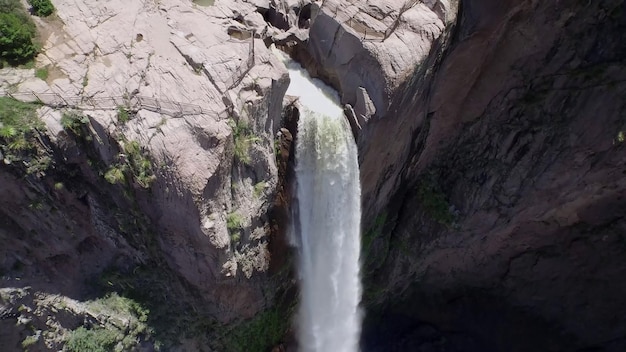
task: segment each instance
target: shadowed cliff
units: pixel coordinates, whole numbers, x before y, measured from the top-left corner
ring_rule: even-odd
[[[396,112],[366,126],[371,133],[407,125],[410,130],[401,136],[379,135],[377,146],[363,140],[363,167],[371,167],[385,150],[394,150],[381,140],[412,146],[407,156],[392,155],[401,166],[401,181],[396,183],[387,206],[373,211],[366,198],[365,235],[370,244],[365,254],[366,305],[370,308],[364,336],[366,350],[379,351],[570,351],[575,350],[620,351],[626,348],[626,325],[620,321],[626,311],[624,247],[626,197],[626,148],[624,144],[626,80],[626,7],[622,1],[561,1],[554,3],[530,1],[463,1],[456,26],[433,50],[427,62],[403,88],[389,110]],[[373,199],[381,196],[380,186],[371,189]]]

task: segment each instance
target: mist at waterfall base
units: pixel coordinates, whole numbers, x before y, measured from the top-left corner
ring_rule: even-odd
[[[301,293],[297,322],[299,350],[305,352],[358,352],[361,323],[361,314],[358,306],[361,298],[361,289],[359,269],[361,208],[359,172],[356,146],[349,126],[345,118],[336,93],[320,81],[313,79],[296,63],[285,58],[291,81],[287,94],[299,97],[300,111],[296,149],[296,190],[297,202],[293,230],[293,240],[298,249]]]

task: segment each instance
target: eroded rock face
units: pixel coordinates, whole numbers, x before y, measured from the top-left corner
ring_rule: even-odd
[[[311,24],[308,41],[306,47],[310,70],[332,83],[342,93],[342,102],[354,106],[357,114],[367,119],[373,116],[381,117],[386,115],[393,94],[401,83],[405,80],[429,53],[432,43],[443,31],[446,21],[454,18],[448,1],[393,1],[358,1],[326,1],[320,6],[314,4],[311,13]],[[367,109],[362,102],[373,104],[375,109]],[[303,54],[299,54],[303,59],[307,59]]]
[[[131,277],[142,269],[166,270],[161,280],[174,280],[161,288],[163,297],[182,295],[179,299],[201,309],[202,314],[223,323],[252,316],[274,302],[273,293],[264,292],[270,260],[268,211],[278,184],[273,141],[281,126],[282,102],[288,83],[288,72],[267,48],[258,33],[268,30],[257,3],[221,2],[205,8],[186,1],[141,3],[88,1],[77,4],[66,1],[55,1],[58,19],[37,21],[45,41],[37,64],[48,67],[47,83],[32,77],[32,70],[2,74],[2,88],[25,100],[34,100],[36,96],[62,98],[89,118],[77,137],[64,126],[63,111],[44,106],[38,111],[48,130],[45,143],[57,159],[57,170],[49,170],[42,179],[32,178],[28,183],[20,181],[12,167],[2,164],[2,194],[15,197],[2,197],[2,265],[3,285],[18,287],[30,285],[34,291],[57,292],[80,300],[89,288],[88,281],[113,271]],[[126,181],[111,185],[103,178],[108,170],[133,157],[128,149],[139,150],[156,178],[147,182],[126,174]],[[116,221],[115,211],[123,213],[127,227]],[[35,249],[51,233],[45,250]],[[119,108],[130,110],[128,116],[120,117]],[[122,287],[119,282],[110,282],[114,290]],[[35,211],[27,206],[34,201],[38,201]],[[69,171],[78,179],[63,178]],[[30,240],[22,234],[32,232]]]
[[[624,4],[618,1],[541,3],[532,1],[464,1],[460,19],[445,51],[431,52],[433,73],[406,83],[404,99],[397,102],[396,125],[384,119],[367,124],[375,131],[384,130],[399,141],[380,148],[365,146],[362,167],[378,163],[407,146],[411,146],[402,163],[401,181],[394,180],[393,166],[379,177],[373,200],[365,200],[369,212],[389,188],[397,190],[385,212],[378,212],[381,225],[370,220],[373,238],[366,268],[371,302],[389,302],[385,308],[371,310],[372,331],[381,331],[380,319],[388,323],[378,341],[374,336],[367,344],[372,350],[470,350],[483,351],[574,350],[593,349],[611,351],[623,351],[626,326],[619,322],[626,309],[621,278],[625,273],[623,240],[626,185],[623,173],[626,157],[622,136],[626,122],[623,118],[626,68],[619,58],[624,54]]]

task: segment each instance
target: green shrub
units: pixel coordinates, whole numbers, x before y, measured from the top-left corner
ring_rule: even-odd
[[[150,311],[134,300],[130,298],[121,296],[114,292],[107,294],[104,298],[100,298],[90,302],[89,305],[96,313],[104,313],[109,314],[114,313],[129,317],[142,323],[147,321]]]
[[[27,351],[29,347],[37,343],[39,339],[38,336],[34,336],[30,335],[32,336],[28,336],[21,342],[22,348],[26,351]]]
[[[65,350],[72,352],[111,352],[117,343],[118,337],[118,332],[100,328],[88,330],[84,327],[80,327],[72,332],[65,346]]]
[[[263,193],[267,185],[266,182],[262,181],[260,181],[260,182],[254,185],[254,194],[256,198],[260,197]]]
[[[21,15],[19,12],[11,12],[7,13],[3,12],[0,15],[0,60],[8,62],[11,65],[16,65],[23,64],[33,59],[37,51],[37,47],[33,41],[36,31],[34,25],[30,19]]]
[[[60,121],[63,128],[72,132],[77,135],[81,135],[82,130],[82,126],[89,123],[89,118],[81,113],[74,111],[69,111],[62,114],[61,121]]]
[[[126,178],[122,169],[118,166],[113,166],[105,173],[104,177],[106,181],[112,184],[123,184],[126,182]]]
[[[16,129],[12,126],[4,126],[0,127],[0,138],[9,139],[15,136],[17,133]]]
[[[39,144],[38,140],[36,139],[37,131],[44,129],[44,124],[38,117],[36,111],[38,105],[30,103],[25,103],[6,97],[0,97],[0,151],[4,155],[4,159],[10,163],[16,161],[22,161],[21,165],[26,166],[26,173],[41,176],[45,175],[44,171],[48,170],[54,163],[52,159],[43,148],[38,148]]]
[[[227,223],[227,228],[230,230],[235,230],[242,229],[243,227],[244,221],[243,217],[236,211],[228,214],[226,219]]]
[[[55,9],[53,5],[50,1],[51,0],[28,0],[28,3],[32,6],[33,12],[36,15],[40,17],[46,17],[50,15],[54,12]]]
[[[0,97],[0,148],[7,152],[8,150],[13,151],[23,151],[34,147],[33,140],[36,129],[43,129],[43,124],[36,114],[37,105],[35,104],[21,102],[8,97]]]
[[[124,184],[130,179],[143,188],[149,188],[156,179],[154,174],[151,160],[145,155],[137,141],[125,141],[122,147],[124,153],[118,154],[118,161],[112,165],[104,175],[105,180],[112,184]]]
[[[132,173],[133,178],[137,184],[143,188],[149,188],[156,179],[156,177],[153,172],[152,161],[143,153],[139,144],[136,140],[131,142],[125,143],[123,148],[124,150],[129,168]]]
[[[241,214],[235,211],[228,214],[226,218],[227,223],[227,227],[230,237],[232,243],[236,243],[240,242],[241,238],[241,234],[240,230],[244,228],[244,220]]]
[[[129,141],[131,142],[126,142],[123,147],[124,151],[129,158],[132,159],[136,159],[141,156],[141,148],[139,142],[135,141]]]
[[[28,15],[25,10],[20,0],[0,0],[0,13],[20,13],[24,15],[24,17],[28,17]]]
[[[125,123],[129,121],[130,119],[130,115],[127,109],[124,107],[120,105],[117,109],[117,118],[120,123]]]
[[[233,139],[234,143],[234,155],[237,160],[246,165],[250,164],[251,158],[249,154],[249,150],[252,144],[253,143],[261,139],[253,135],[251,130],[246,122],[242,120],[236,121],[230,120],[229,124],[232,130]]]
[[[53,162],[52,160],[49,156],[45,155],[47,156],[42,156],[31,159],[26,170],[27,174],[37,174],[42,173],[47,170],[51,165]]]

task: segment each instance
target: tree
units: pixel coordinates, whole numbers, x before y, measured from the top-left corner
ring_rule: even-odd
[[[46,17],[50,15],[54,12],[54,7],[50,0],[28,0],[29,4],[32,6],[34,14],[40,17]]]
[[[16,13],[0,13],[0,59],[5,60],[13,65],[27,62],[33,58],[37,51],[36,45],[33,43],[32,38],[35,34],[34,28],[25,23]]]

